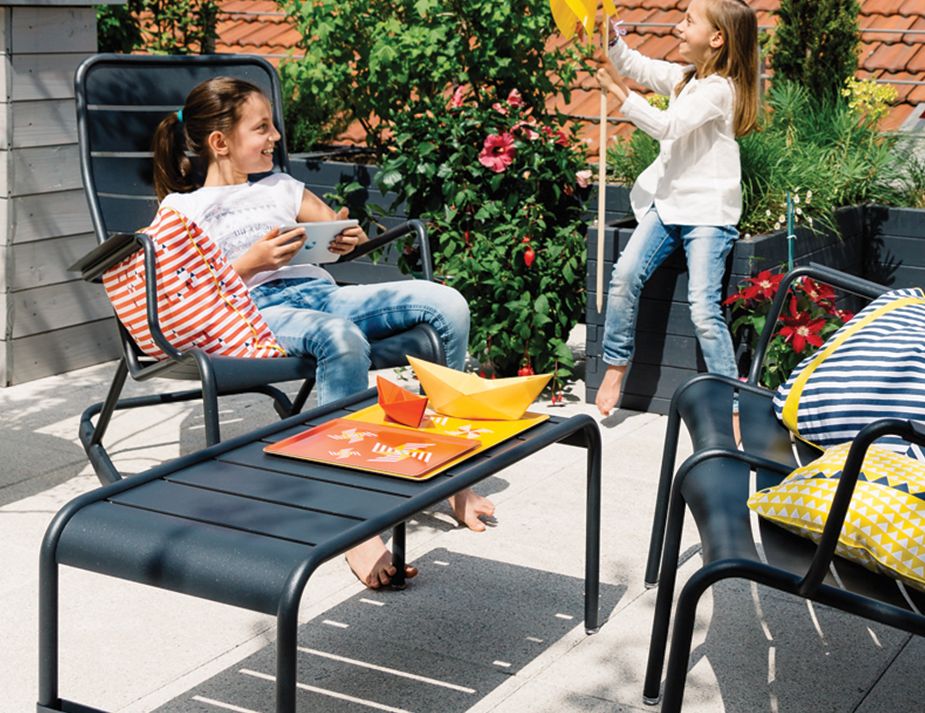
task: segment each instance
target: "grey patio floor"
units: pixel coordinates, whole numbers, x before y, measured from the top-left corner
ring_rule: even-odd
[[[651,414],[621,412],[601,423],[604,442],[602,609],[609,620],[596,636],[586,637],[581,623],[583,556],[583,452],[556,446],[501,473],[480,487],[497,504],[497,525],[481,535],[458,528],[445,509],[421,514],[409,527],[409,554],[422,573],[405,592],[368,592],[355,581],[343,561],[328,562],[310,582],[301,610],[300,711],[484,712],[654,711],[641,703],[641,687],[655,595],[641,582],[666,418]],[[272,711],[273,618],[82,572],[62,571],[62,696],[111,711]],[[895,711],[916,709],[924,643],[893,630],[743,583],[718,587],[701,607],[684,711],[751,713],[785,711]],[[2,543],[0,712],[33,711],[36,694],[36,605],[38,545],[48,521],[67,500],[97,485],[76,438],[78,415],[85,405],[103,397],[113,366],[106,364],[0,391],[4,419],[0,432],[0,537]],[[109,441],[119,467],[133,473],[201,446],[204,432],[196,405],[163,406],[115,417]],[[266,401],[241,396],[223,401],[224,436],[242,433],[275,418]],[[680,582],[700,564],[695,532],[690,526]],[[583,401],[580,381],[569,403],[555,414],[593,413]]]

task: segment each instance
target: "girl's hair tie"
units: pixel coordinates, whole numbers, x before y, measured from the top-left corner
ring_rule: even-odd
[[[183,123],[183,111],[182,107],[176,111],[176,115],[178,120],[178,122]]]

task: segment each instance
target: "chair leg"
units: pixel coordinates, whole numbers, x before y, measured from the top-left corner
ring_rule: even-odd
[[[681,419],[676,402],[673,400],[670,408],[666,431],[657,495],[644,582],[647,588],[658,586],[659,576],[659,561],[662,556],[669,497],[676,459]]]
[[[680,713],[682,706],[694,626],[696,616],[697,606],[702,595],[714,582],[714,578],[701,569],[689,579],[679,595],[668,663],[661,713]]]
[[[294,415],[301,412],[310,394],[314,387],[316,382],[314,378],[309,378],[304,381],[297,395],[292,403],[290,413],[286,415]]]
[[[585,629],[587,634],[596,634],[600,627],[599,599],[600,579],[600,530],[602,445],[600,431],[596,425],[585,429],[587,446],[586,545],[585,580]]]
[[[676,580],[682,533],[686,506],[680,493],[680,481],[675,481],[668,508],[667,536],[664,545],[661,570],[662,580],[658,589],[643,694],[644,702],[650,706],[658,703],[660,696],[659,692],[667,642],[672,602]]]
[[[39,667],[38,706],[41,711],[43,706],[51,710],[57,710],[59,702],[58,689],[58,642],[59,613],[58,609],[59,593],[58,566],[53,553],[44,544],[40,556],[39,581],[39,610],[38,614],[39,644],[38,657]]]
[[[96,425],[90,438],[89,445],[95,445],[100,444],[110,422],[112,415],[115,410],[128,373],[125,357],[122,357],[118,363],[117,370],[112,382],[110,388],[99,415]]]
[[[402,589],[406,586],[405,577],[406,553],[406,522],[401,522],[393,528],[393,535],[391,544],[393,561],[393,565],[396,570],[396,574],[391,580],[391,587],[397,589]]]
[[[221,439],[220,434],[218,402],[218,391],[211,362],[205,354],[197,350],[192,353],[200,373],[206,441],[207,447],[219,443]]]

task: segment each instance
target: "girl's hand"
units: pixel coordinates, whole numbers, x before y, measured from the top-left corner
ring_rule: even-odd
[[[303,245],[306,239],[304,228],[298,227],[286,232],[280,232],[280,228],[274,228],[258,240],[242,255],[232,263],[233,269],[245,280],[257,273],[263,271],[277,269],[287,264]]]
[[[359,245],[368,241],[368,237],[360,226],[357,226],[346,229],[336,236],[334,240],[329,244],[329,251],[340,255],[344,255],[350,253]],[[349,209],[345,207],[337,211],[336,220],[343,220],[349,217]]]
[[[598,82],[601,87],[614,95],[618,102],[618,110],[623,104],[629,95],[629,91],[619,76],[610,68],[602,67],[597,70],[596,77]]]

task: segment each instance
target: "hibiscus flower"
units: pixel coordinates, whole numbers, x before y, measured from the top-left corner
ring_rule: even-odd
[[[826,319],[822,317],[815,319],[808,313],[799,311],[798,302],[796,296],[791,296],[789,304],[788,314],[783,315],[781,319],[784,325],[778,332],[797,354],[802,354],[808,345],[819,347],[824,343],[820,333],[826,324]]]
[[[532,127],[532,122],[524,121],[520,121],[512,127],[511,132],[521,132],[525,137],[531,141],[533,141],[539,138],[539,134]]]
[[[455,90],[451,99],[449,103],[449,107],[454,109],[462,107],[464,103],[464,98],[465,90],[464,86],[460,85]]]
[[[504,132],[500,134],[494,134],[487,136],[484,142],[483,149],[479,155],[478,159],[481,164],[496,173],[501,173],[512,163],[516,154],[516,149],[514,145],[514,138],[510,132]]]
[[[576,172],[576,181],[579,187],[586,188],[590,185],[592,176],[592,170],[581,170]]]
[[[508,95],[506,100],[509,105],[515,107],[519,107],[524,106],[525,103],[520,93],[517,89],[512,89]]]
[[[505,116],[509,114],[508,108],[504,106],[498,102],[492,103],[492,109],[493,109],[500,114]]]

